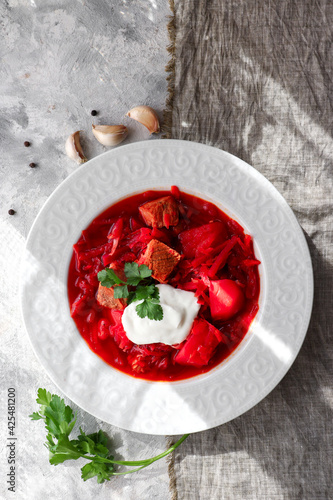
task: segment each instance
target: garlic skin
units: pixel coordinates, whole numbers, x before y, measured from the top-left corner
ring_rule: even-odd
[[[117,145],[123,141],[127,137],[128,133],[128,129],[123,125],[116,125],[112,126],[106,125],[92,125],[92,130],[93,134],[98,141],[105,146],[111,147]]]
[[[127,116],[137,121],[143,125],[149,130],[150,134],[155,133],[160,133],[160,128],[159,119],[157,114],[153,108],[144,105],[140,105],[135,107],[128,111]]]
[[[65,145],[65,150],[68,157],[75,161],[79,164],[86,163],[87,159],[84,154],[80,143],[80,131],[76,131],[68,137],[68,138]]]

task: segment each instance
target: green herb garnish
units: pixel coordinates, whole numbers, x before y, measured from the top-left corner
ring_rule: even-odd
[[[96,433],[86,435],[84,431],[80,428],[80,433],[77,439],[70,439],[69,436],[76,422],[76,416],[70,406],[65,405],[64,400],[57,395],[52,394],[45,389],[39,388],[37,402],[40,406],[39,411],[33,413],[29,417],[33,420],[44,420],[47,433],[45,446],[50,451],[49,460],[52,465],[57,465],[68,460],[76,460],[82,458],[89,462],[81,468],[81,476],[84,481],[93,477],[97,477],[97,482],[102,483],[113,476],[129,474],[140,470],[148,466],[172,452],[176,448],[189,436],[186,434],[166,451],[156,456],[146,460],[132,461],[118,461],[114,460],[107,447],[108,438],[104,432],[100,430]],[[137,467],[124,472],[115,472],[115,465],[132,466]]]
[[[145,264],[139,265],[134,262],[131,263],[127,262],[124,267],[124,272],[127,279],[124,281],[117,275],[113,269],[107,268],[99,272],[97,276],[102,286],[109,288],[114,287],[114,298],[126,298],[128,304],[137,301],[143,301],[135,307],[138,315],[140,318],[148,317],[149,319],[159,321],[163,319],[163,309],[159,302],[159,290],[153,282],[151,276],[152,272]]]

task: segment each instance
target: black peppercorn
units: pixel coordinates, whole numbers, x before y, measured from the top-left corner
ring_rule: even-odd
[[[32,161],[29,165],[29,167],[34,168],[36,167],[36,164],[33,162]]]
[[[15,214],[15,210],[11,209],[9,209],[8,212],[9,215],[14,215]]]
[[[91,113],[92,116],[96,116],[97,115],[97,111],[96,110],[92,110]]]
[[[25,147],[29,147],[30,146],[30,142],[29,141],[25,141],[24,144]]]

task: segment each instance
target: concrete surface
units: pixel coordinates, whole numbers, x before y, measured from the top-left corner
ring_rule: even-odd
[[[20,260],[28,232],[41,207],[56,187],[76,168],[76,164],[65,155],[64,146],[67,136],[76,130],[82,130],[82,143],[87,157],[92,158],[107,150],[92,137],[91,124],[125,124],[129,129],[129,135],[124,144],[149,138],[148,130],[124,116],[136,104],[150,104],[161,116],[166,97],[165,65],[168,59],[166,48],[168,43],[166,27],[169,12],[168,2],[161,0],[53,0],[4,0],[0,3],[1,41],[0,91],[1,113],[0,135],[1,147],[0,175],[1,197],[0,233],[2,242],[0,250],[1,267],[0,282],[0,384],[1,439],[0,444],[0,497],[26,499],[88,499],[92,498],[122,500],[154,498],[169,499],[169,479],[165,459],[137,474],[117,478],[98,486],[95,479],[83,482],[80,477],[80,463],[73,462],[54,467],[49,464],[47,451],[43,446],[45,433],[43,423],[30,421],[28,415],[36,410],[36,391],[43,386],[52,392],[59,392],[35,358],[21,320],[19,298]],[[129,460],[149,457],[166,450],[166,439],[127,432],[103,423],[76,408],[78,412],[78,423],[92,432],[100,427],[113,437],[117,456]],[[10,387],[16,388],[16,494],[8,490],[6,475],[9,471],[8,448],[7,392]],[[90,115],[92,109],[99,111],[95,118]],[[17,212],[12,217],[7,212],[12,208]],[[30,148],[23,147],[24,141],[30,141]],[[28,167],[31,162],[37,163],[35,168]]]

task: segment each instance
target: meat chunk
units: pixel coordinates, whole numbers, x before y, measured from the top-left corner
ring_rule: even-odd
[[[140,206],[139,210],[145,222],[148,226],[160,228],[164,227],[175,226],[178,224],[179,218],[178,206],[175,200],[172,196],[164,196],[164,197],[148,202]]]
[[[138,262],[139,265],[146,264],[152,271],[152,277],[162,283],[165,283],[168,277],[174,269],[181,257],[180,254],[160,241],[153,239],[148,244],[145,252],[140,258]]]
[[[98,291],[97,293],[97,297],[96,297],[99,304],[105,307],[107,307],[111,309],[123,310],[125,308],[126,302],[124,299],[118,299],[114,298],[114,292],[113,288],[109,288],[105,287],[100,284],[99,285]]]

